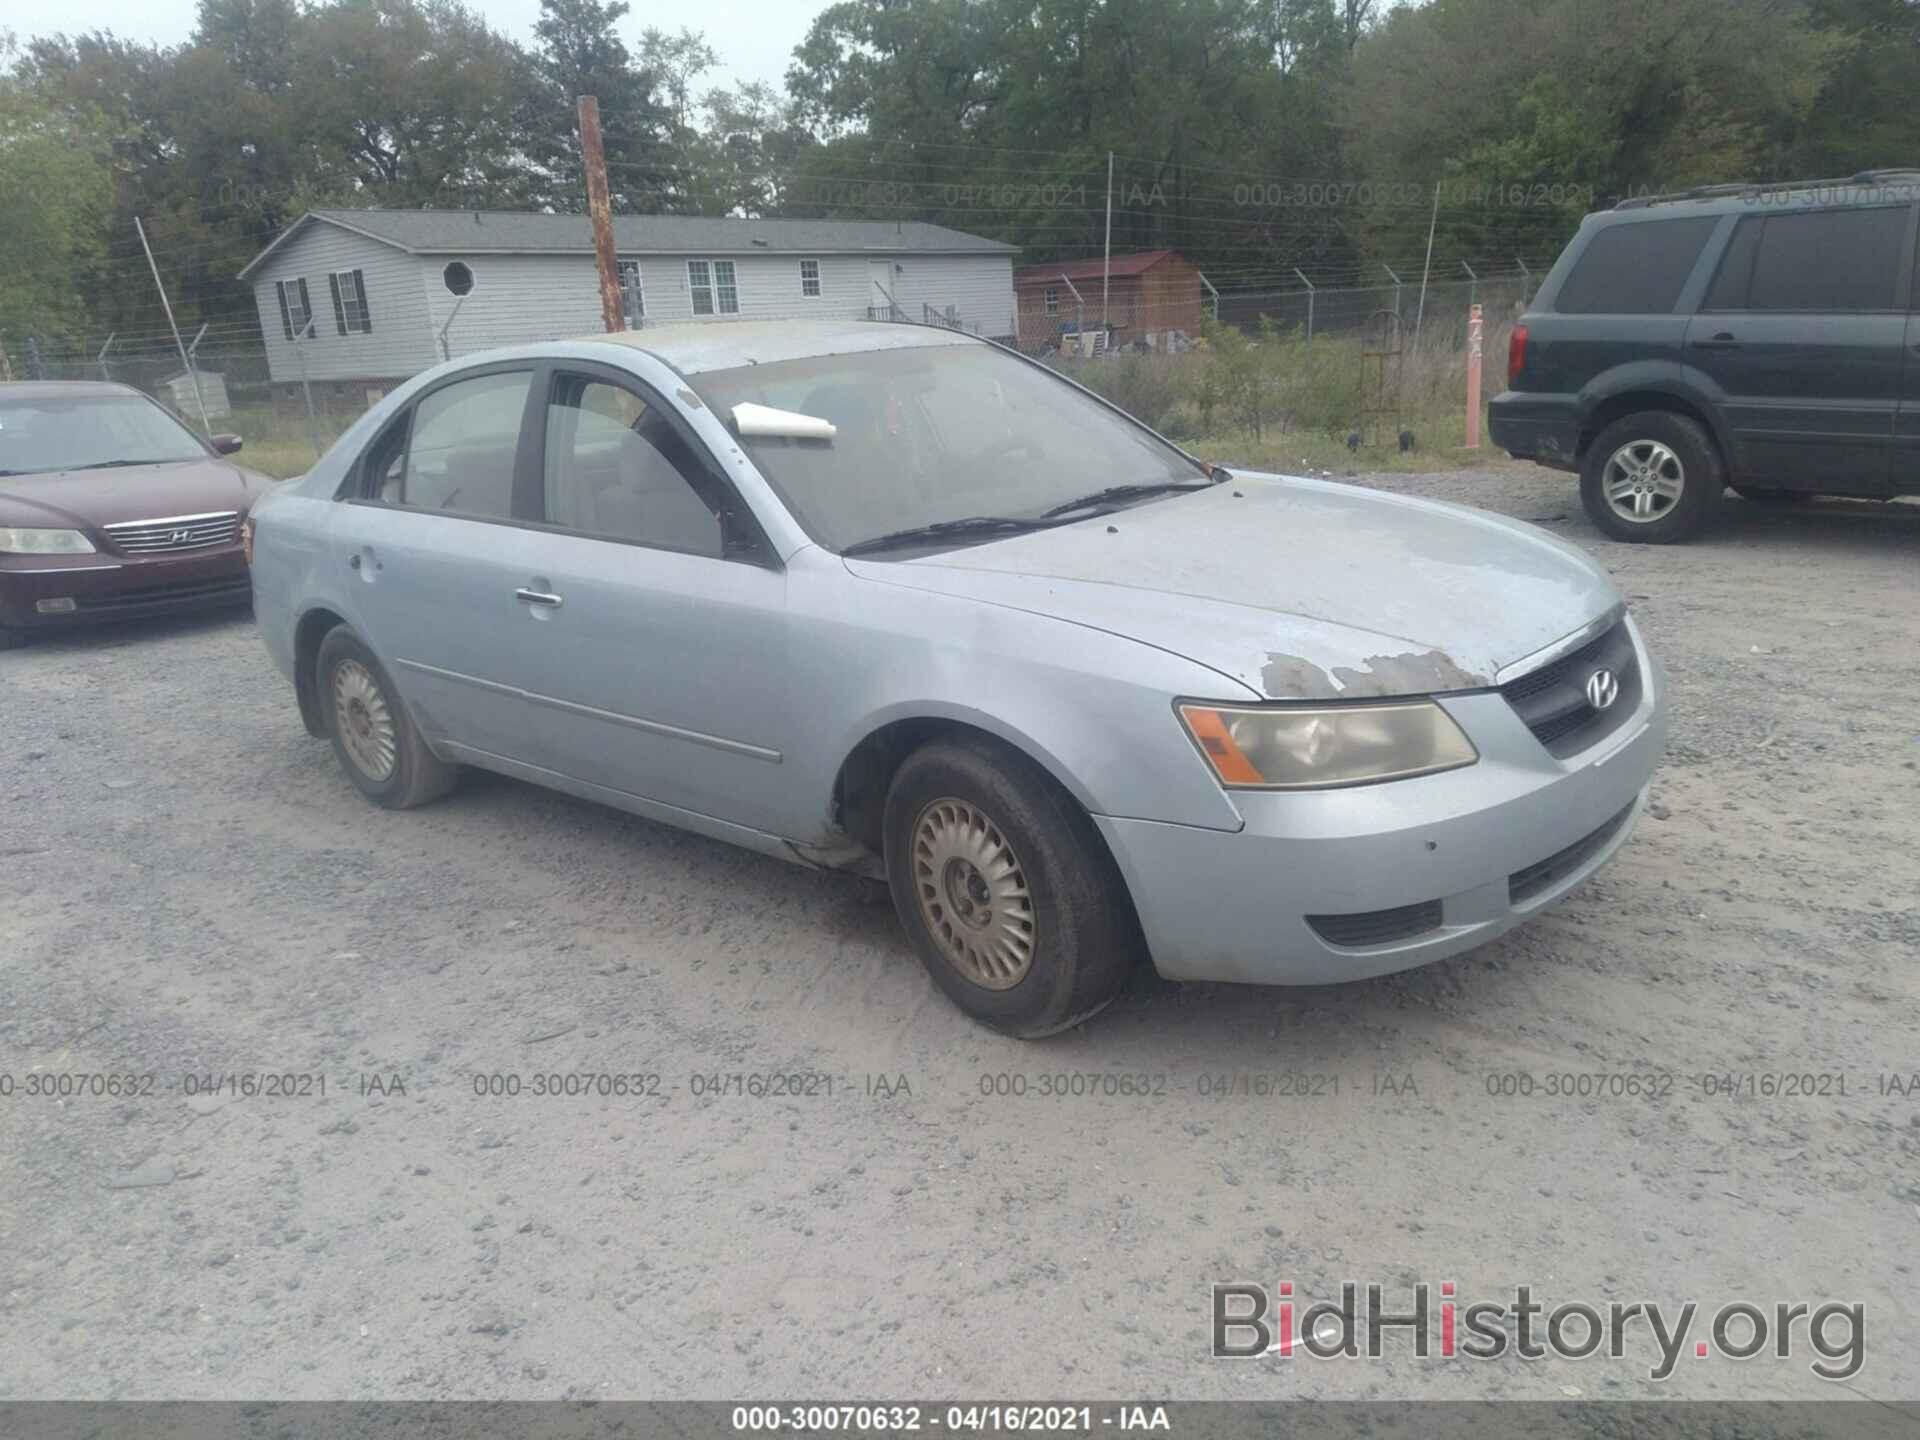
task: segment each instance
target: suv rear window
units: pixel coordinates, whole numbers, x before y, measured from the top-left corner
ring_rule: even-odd
[[[1553,302],[1556,312],[1578,314],[1646,314],[1671,312],[1705,242],[1719,221],[1711,216],[1614,224],[1594,233]]]
[[[1904,243],[1909,210],[1898,207],[1751,216],[1740,221],[1704,307],[1713,310],[1797,311],[1869,311],[1893,309],[1900,256]]]

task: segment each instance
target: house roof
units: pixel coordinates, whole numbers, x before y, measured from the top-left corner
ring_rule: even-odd
[[[615,216],[614,241],[620,254],[779,254],[812,255],[831,253],[1014,254],[1017,246],[923,222],[766,219],[683,216]],[[244,280],[283,245],[314,223],[328,223],[413,254],[591,254],[594,246],[587,216],[495,211],[324,209],[310,211],[291,224],[238,274]]]
[[[1065,277],[1074,281],[1100,278],[1104,272],[1113,277],[1136,276],[1170,258],[1178,258],[1178,252],[1168,249],[1113,256],[1109,265],[1100,258],[1022,267],[1015,272],[1015,284],[1036,283]]]

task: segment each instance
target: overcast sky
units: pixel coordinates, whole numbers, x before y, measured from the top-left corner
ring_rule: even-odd
[[[683,25],[703,32],[721,58],[721,68],[706,78],[714,85],[753,80],[781,83],[792,52],[824,0],[638,0],[621,25],[622,38],[636,50],[640,32],[651,25],[673,33]],[[0,24],[23,40],[38,34],[110,29],[124,37],[172,45],[186,40],[197,12],[195,0],[7,0]],[[496,29],[522,44],[531,44],[539,0],[465,0]]]

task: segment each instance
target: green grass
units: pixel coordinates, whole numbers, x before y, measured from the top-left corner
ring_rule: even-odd
[[[1179,442],[1192,453],[1228,466],[1293,474],[1330,472],[1335,476],[1352,473],[1423,473],[1462,469],[1500,468],[1516,464],[1488,440],[1484,418],[1480,448],[1466,449],[1464,416],[1402,416],[1397,428],[1389,418],[1380,422],[1378,442],[1350,450],[1342,437],[1304,431],[1275,434],[1270,428],[1258,440],[1244,430],[1225,430]],[[1415,446],[1403,454],[1397,443],[1398,427],[1413,431]]]
[[[358,417],[317,414],[310,428],[304,411],[281,414],[268,407],[240,407],[216,423],[216,428],[241,435],[245,445],[236,459],[247,467],[280,480],[306,473],[321,453]],[[317,435],[323,451],[316,452],[314,440]]]

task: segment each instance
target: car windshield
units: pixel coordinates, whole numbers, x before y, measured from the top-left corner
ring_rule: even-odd
[[[155,403],[135,394],[90,394],[65,397],[0,398],[0,474],[26,474],[97,467],[118,463],[135,464],[204,459],[208,451],[191,432]]]
[[[810,535],[836,551],[901,530],[981,516],[1043,521],[1048,511],[1111,486],[1203,483],[1206,477],[1192,460],[1073,387],[1014,356],[980,343],[965,343],[825,356],[717,371],[695,378],[697,392],[724,419],[743,401],[829,421],[837,429],[830,440],[746,434],[740,441]]]

